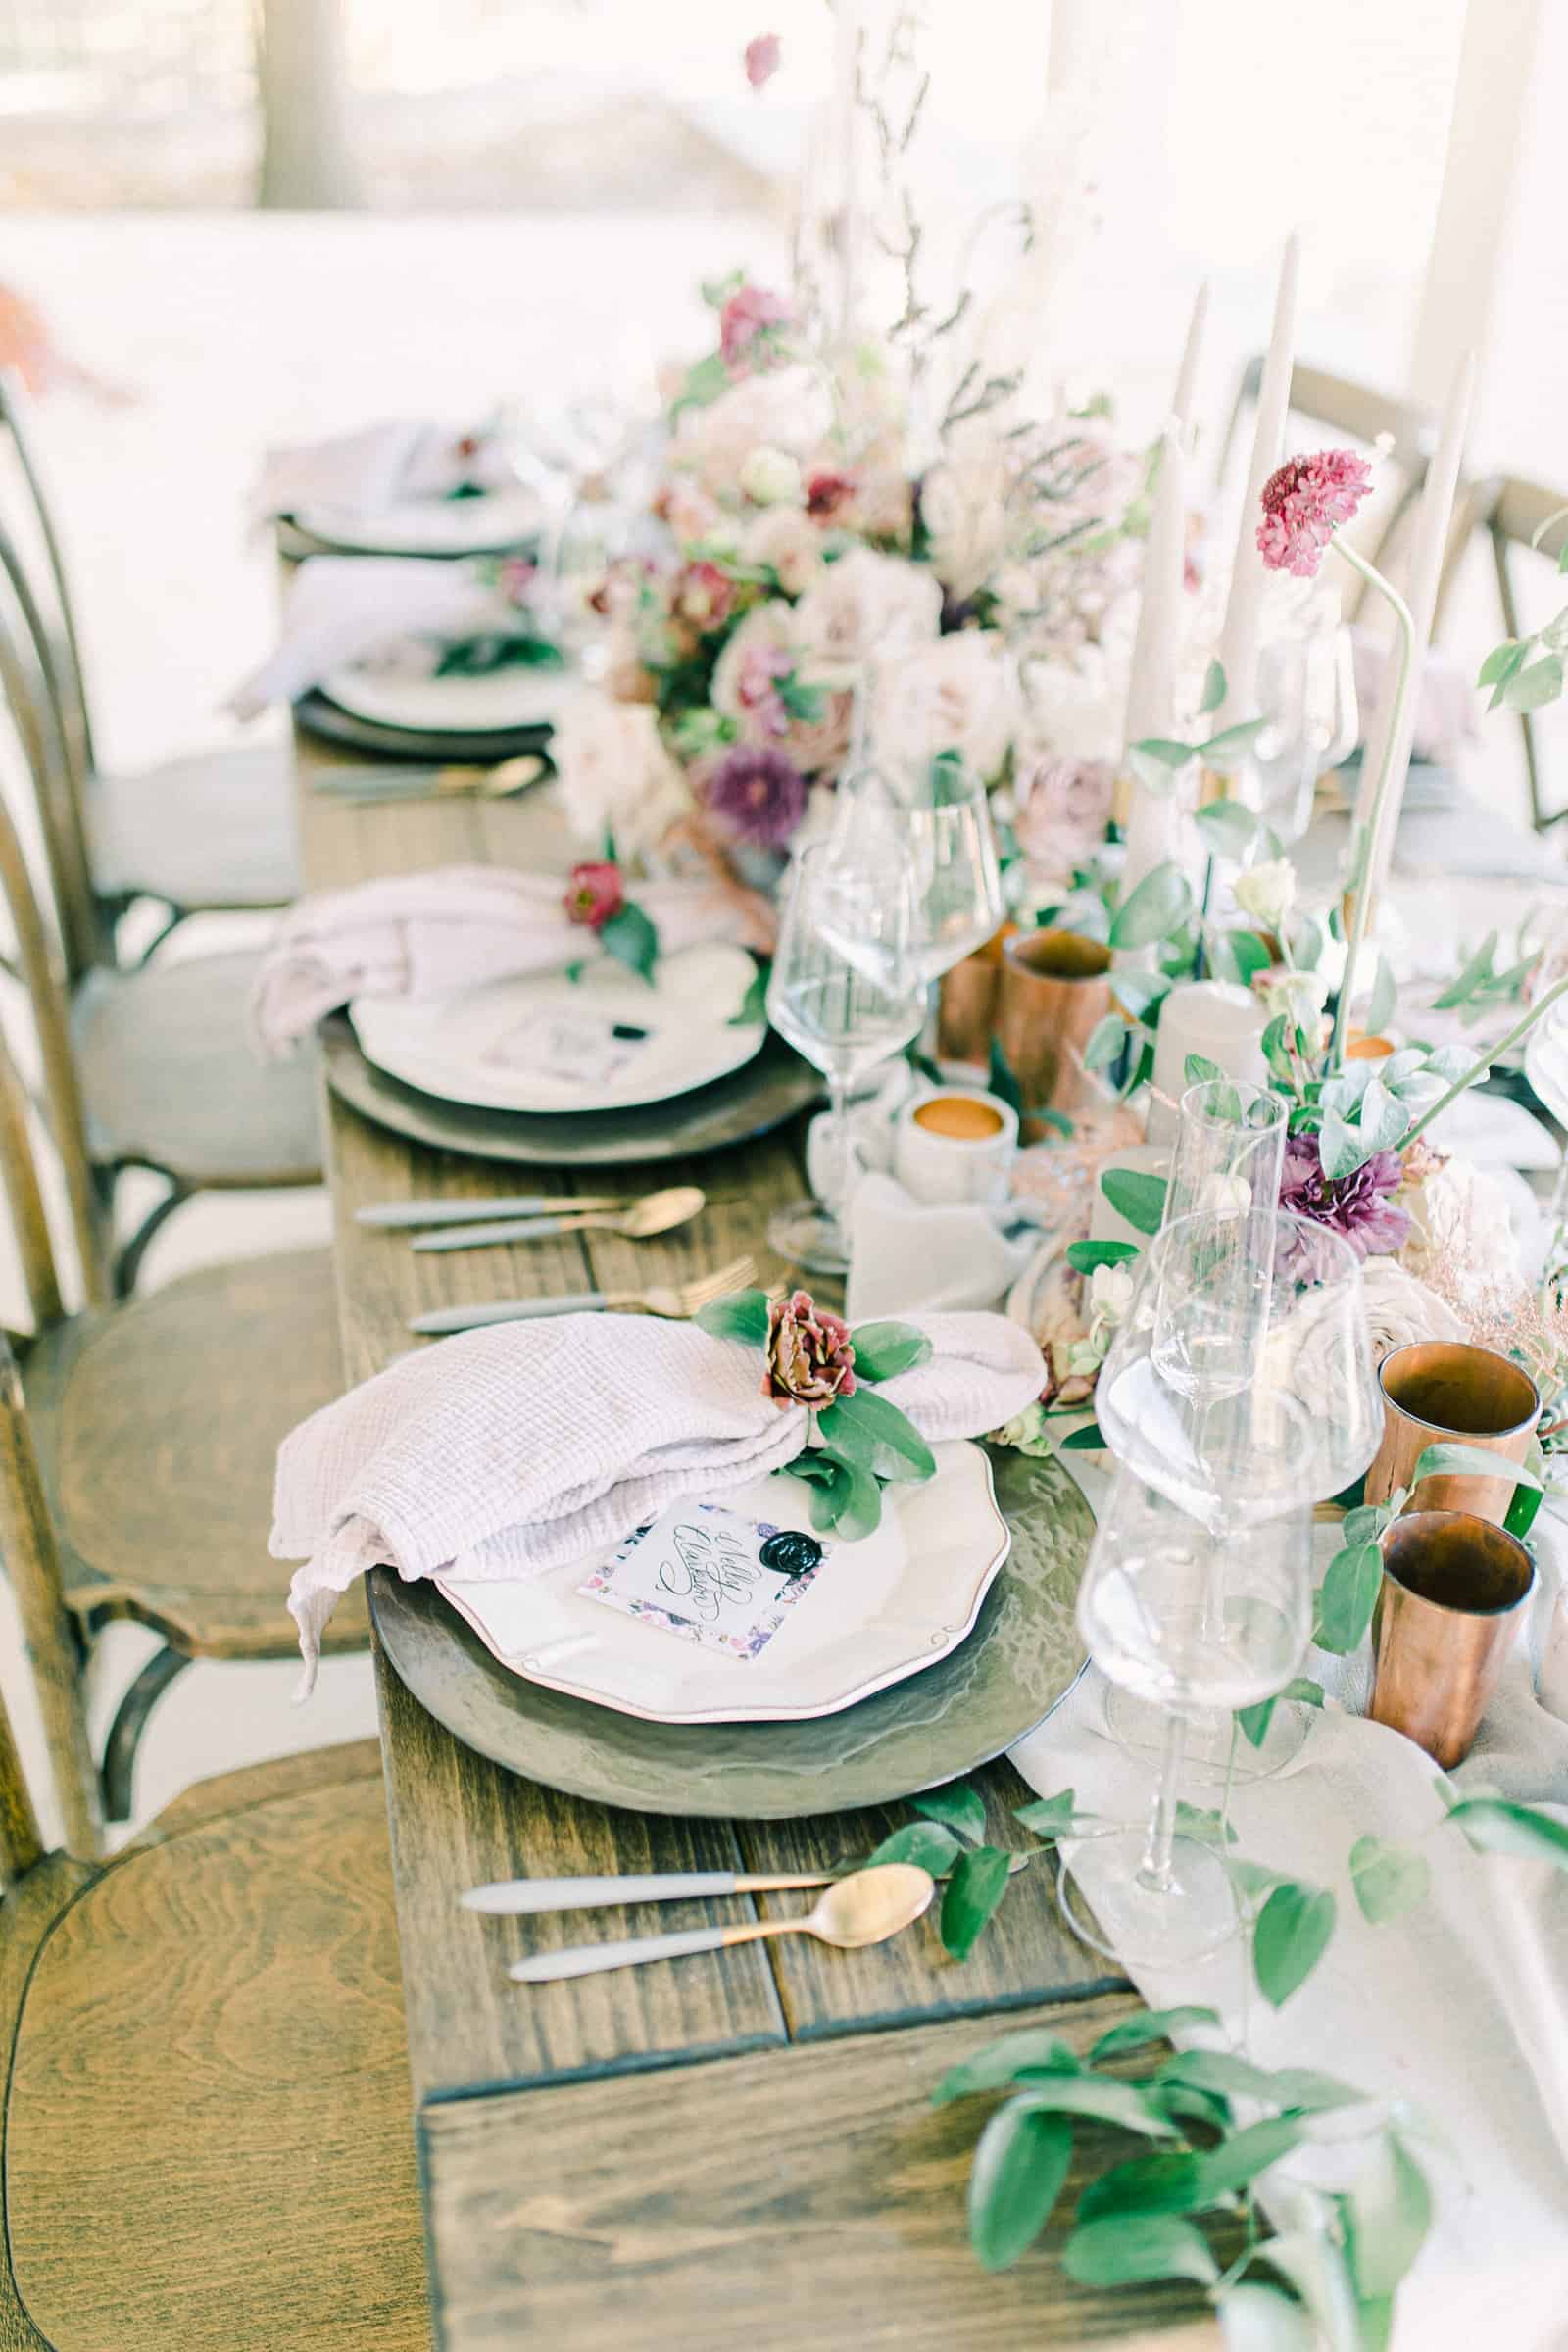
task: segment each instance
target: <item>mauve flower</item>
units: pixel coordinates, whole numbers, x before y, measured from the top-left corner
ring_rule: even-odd
[[[790,321],[789,305],[774,292],[747,282],[725,301],[720,312],[720,349],[725,366],[732,376],[744,375],[777,346],[778,331]]]
[[[784,754],[773,749],[737,745],[724,756],[707,781],[703,795],[709,808],[724,824],[735,839],[754,845],[776,848],[788,843],[806,812],[808,793],[803,775]]]
[[[806,512],[814,521],[830,521],[855,498],[858,486],[854,475],[831,470],[819,470],[810,474],[806,483]]]
[[[816,1306],[808,1294],[800,1289],[785,1299],[770,1304],[765,1365],[760,1393],[782,1407],[797,1403],[816,1411],[855,1392],[854,1353],[848,1323],[830,1311]]]
[[[1033,880],[1048,883],[1064,880],[1091,857],[1103,840],[1114,801],[1114,771],[1109,760],[1020,757],[1015,746],[1016,773],[1013,792],[1019,808],[1014,822],[1015,836]]]
[[[755,91],[762,88],[778,70],[781,63],[782,45],[778,34],[766,33],[753,38],[747,45],[744,54],[745,73],[749,84]]]
[[[624,887],[618,866],[610,860],[580,862],[571,868],[564,900],[565,909],[571,921],[597,931],[622,908],[625,903]]]
[[[706,634],[716,632],[728,623],[741,597],[737,581],[716,564],[704,561],[686,565],[677,577],[671,602],[671,612]]]
[[[1371,466],[1348,449],[1338,449],[1290,460],[1270,476],[1262,492],[1263,520],[1257,528],[1256,543],[1266,566],[1304,578],[1315,577],[1335,528],[1352,519],[1371,483]]]
[[[730,635],[714,666],[709,694],[713,708],[734,721],[746,742],[777,745],[789,730],[790,718],[779,692],[779,681],[798,669],[801,652],[793,608],[777,598],[753,608]]]
[[[1359,1256],[1393,1254],[1410,1236],[1411,1216],[1389,1198],[1401,1186],[1404,1171],[1397,1152],[1380,1151],[1351,1175],[1330,1180],[1323,1173],[1317,1137],[1302,1133],[1287,1138],[1279,1200],[1282,1209],[1340,1234]]]

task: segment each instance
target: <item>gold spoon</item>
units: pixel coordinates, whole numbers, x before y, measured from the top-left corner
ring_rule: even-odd
[[[732,1947],[777,1936],[804,1934],[841,1949],[858,1949],[885,1941],[925,1913],[933,1898],[936,1885],[928,1872],[907,1864],[884,1864],[834,1883],[808,1913],[727,1928],[705,1928],[682,1934],[608,1942],[541,1953],[510,1965],[508,1974],[514,1982],[537,1983]]]
[[[416,1251],[441,1251],[587,1231],[603,1232],[636,1242],[668,1232],[696,1217],[706,1205],[707,1196],[701,1187],[686,1185],[666,1188],[643,1197],[625,1209],[588,1211],[506,1220],[490,1224],[465,1224],[416,1237],[411,1245]]]

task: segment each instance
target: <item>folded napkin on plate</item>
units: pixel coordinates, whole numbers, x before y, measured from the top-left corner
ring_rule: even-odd
[[[961,1310],[996,1306],[1025,1270],[1040,1246],[1042,1217],[1036,1203],[1025,1201],[931,1205],[920,1203],[893,1177],[873,1171],[863,1176],[854,1191],[848,1212],[850,1258],[848,1306],[851,1322],[920,1309]]]
[[[257,978],[252,1006],[255,1033],[265,1054],[281,1055],[328,1012],[357,996],[423,998],[513,976],[560,969],[593,952],[593,935],[565,913],[565,878],[492,867],[451,867],[376,880],[301,900],[283,918]],[[709,881],[667,880],[635,884],[636,903],[656,926],[662,955],[716,939],[745,940],[749,935],[745,898]]]
[[[230,695],[228,708],[238,718],[253,719],[272,702],[293,702],[330,673],[382,649],[392,649],[411,638],[429,637],[457,640],[517,629],[518,609],[493,584],[465,563],[413,558],[320,556],[306,561],[295,571],[284,605],[279,641],[270,656]]]
[[[306,1664],[302,1696],[313,1684],[320,1635],[339,1594],[372,1565],[389,1564],[407,1581],[447,1573],[466,1579],[520,1579],[612,1544],[683,1494],[727,1489],[788,1464],[804,1447],[809,1415],[761,1395],[760,1351],[711,1337],[692,1324],[583,1313],[478,1329],[403,1359],[298,1427],[279,1449],[270,1551],[279,1558],[302,1559],[288,1595]],[[1043,1361],[1028,1335],[999,1316],[917,1317],[934,1345],[931,1360],[879,1386],[930,1442],[982,1435],[1023,1408],[1043,1385]]]
[[[459,432],[427,421],[386,420],[313,444],[268,450],[252,498],[253,509],[261,518],[293,513],[310,506],[332,506],[356,514],[371,513],[401,499],[445,497],[465,485],[495,489],[515,479],[502,447],[494,435]]]

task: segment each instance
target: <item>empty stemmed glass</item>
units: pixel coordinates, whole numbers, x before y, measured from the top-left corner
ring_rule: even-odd
[[[1259,650],[1257,677],[1259,710],[1265,723],[1249,750],[1249,761],[1255,781],[1258,811],[1283,843],[1298,840],[1310,823],[1314,791],[1319,777],[1348,758],[1357,741],[1358,721],[1352,644],[1348,628],[1322,623],[1267,643]]]
[[[1065,1917],[1082,1939],[1131,1965],[1178,1966],[1219,1947],[1236,1932],[1240,1915],[1222,1850],[1178,1829],[1179,1788],[1192,1711],[1244,1709],[1276,1693],[1297,1670],[1308,1640],[1311,1605],[1311,1517],[1306,1505],[1265,1523],[1234,1528],[1205,1526],[1122,1467],[1102,1519],[1078,1599],[1078,1623],[1090,1654],[1115,1688],[1164,1711],[1159,1784],[1148,1828],[1122,1827],[1073,1843],[1063,1853],[1057,1895]]]
[[[766,992],[770,1023],[828,1079],[830,1102],[822,1200],[799,1203],[777,1213],[769,1225],[769,1242],[780,1256],[811,1270],[843,1272],[848,1266],[847,1243],[841,1219],[849,1183],[848,1095],[855,1084],[916,1038],[924,1018],[926,988],[911,950],[914,876],[906,851],[889,841],[875,858],[856,857],[835,839],[804,850],[797,861]]]
[[[1193,1213],[1227,1213],[1275,1204],[1279,1199],[1289,1107],[1283,1099],[1247,1081],[1221,1078],[1190,1086],[1182,1096],[1164,1204],[1163,1221],[1167,1225]]]
[[[875,857],[880,842],[902,844],[911,861],[913,877],[912,953],[925,982],[933,982],[992,938],[1003,920],[1004,905],[999,856],[987,788],[955,752],[918,766],[868,764],[847,774],[840,789],[840,837],[860,857]]]

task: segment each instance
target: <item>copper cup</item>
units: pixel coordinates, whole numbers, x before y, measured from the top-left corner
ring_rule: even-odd
[[[938,1052],[941,1058],[986,1064],[995,1022],[1005,942],[1013,934],[1010,925],[943,975],[939,987]]]
[[[1017,934],[1004,945],[996,1034],[1027,1109],[1049,1108],[1066,1112],[1104,1102],[1104,1092],[1083,1065],[1082,1051],[1096,1025],[1113,1008],[1109,979],[1111,953],[1107,946],[1081,934],[1050,927]]]
[[[1494,1523],[1462,1511],[1423,1511],[1403,1515],[1391,1524],[1382,1541],[1384,1576],[1372,1629],[1376,1670],[1369,1716],[1415,1741],[1446,1771],[1469,1753],[1505,1663],[1534,1582],[1534,1565],[1522,1543]]]
[[[1378,1372],[1385,1400],[1384,1438],[1364,1483],[1367,1503],[1383,1502],[1396,1489],[1408,1486],[1418,1457],[1428,1444],[1462,1443],[1517,1464],[1523,1461],[1541,1407],[1536,1385],[1520,1366],[1494,1351],[1465,1343],[1415,1343],[1389,1352]],[[1466,1474],[1426,1477],[1415,1487],[1404,1508],[1410,1512],[1463,1512],[1501,1524],[1516,1491],[1512,1480]]]

